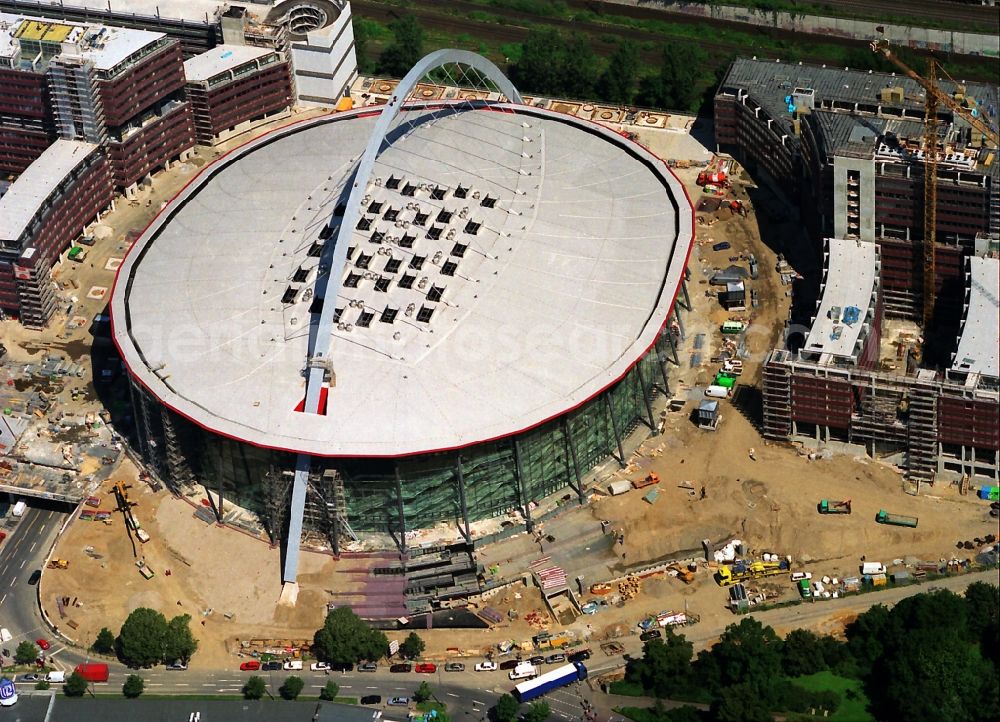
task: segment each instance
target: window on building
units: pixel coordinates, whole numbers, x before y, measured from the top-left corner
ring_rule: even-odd
[[[422,306],[417,314],[417,321],[426,323],[430,321],[432,317],[434,312],[433,308]]]

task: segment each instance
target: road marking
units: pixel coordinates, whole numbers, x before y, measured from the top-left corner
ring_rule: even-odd
[[[459,695],[452,693],[445,693],[449,696],[457,698],[459,697]]]
[[[1,604],[5,601],[7,594],[5,593],[1,599],[0,597],[0,604]]]
[[[371,690],[379,689],[375,686],[369,686],[365,688]]]
[[[216,683],[204,683],[200,686],[207,687],[213,687],[217,686]],[[177,685],[180,686],[182,685]]]
[[[17,577],[15,576],[12,580],[10,584],[10,587],[13,587],[15,582],[16,582]]]
[[[240,688],[219,688],[217,691],[221,693],[232,692],[237,692],[241,691]]]
[[[152,687],[157,686],[164,686],[164,683],[147,683],[146,686]]]
[[[352,686],[348,685],[342,685],[341,684],[340,689],[352,689]]]
[[[26,560],[22,560],[21,565],[20,563],[19,569],[23,569],[24,566],[26,562]]]
[[[29,550],[29,553],[32,553],[34,550],[37,544],[37,542],[33,542]]]
[[[485,703],[477,700],[472,700],[475,706],[476,705],[481,705],[485,706]]]
[[[174,686],[182,687],[186,687],[191,686],[187,683],[178,683]]]

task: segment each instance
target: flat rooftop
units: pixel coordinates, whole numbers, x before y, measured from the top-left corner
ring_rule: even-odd
[[[954,356],[952,369],[992,377],[1000,377],[1000,299],[1000,260],[993,258],[982,258],[973,256],[968,258],[969,268],[966,276],[969,284],[965,311],[957,350]]]
[[[557,113],[503,103],[504,112],[455,106],[430,111],[409,109],[380,156],[350,252],[337,305],[337,323],[331,344],[333,378],[325,415],[300,414],[308,340],[319,318],[315,290],[323,228],[347,192],[344,185],[376,122],[365,110],[304,122],[254,141],[203,170],[135,244],[121,267],[112,299],[113,335],[132,374],[167,405],[205,428],[257,445],[325,456],[398,456],[469,445],[523,431],[580,405],[620,379],[654,342],[673,303],[691,245],[692,211],[682,186],[659,159],[614,131]]]
[[[111,70],[135,53],[150,44],[158,41],[166,36],[162,33],[128,28],[107,26],[96,23],[80,23],[59,21],[16,14],[0,13],[0,28],[7,27],[0,42],[0,56],[11,56],[16,43],[29,42],[44,43],[62,47],[51,55],[59,54],[86,58],[94,62],[96,68],[100,70]],[[30,62],[33,58],[22,52],[22,63]]]
[[[872,320],[868,317],[874,310],[877,297],[876,288],[878,277],[878,248],[875,243],[831,238],[826,240],[824,274],[818,310],[802,350],[803,354],[820,354],[820,363],[828,363],[835,360],[857,360],[866,330],[864,326]]]
[[[252,62],[262,57],[275,54],[274,49],[261,47],[230,45],[223,44],[191,58],[184,62],[186,80],[195,82],[206,81],[225,72],[230,71]]]
[[[46,149],[17,179],[0,199],[0,243],[14,243],[18,241],[38,211],[67,174],[98,147],[88,142],[59,139]]]

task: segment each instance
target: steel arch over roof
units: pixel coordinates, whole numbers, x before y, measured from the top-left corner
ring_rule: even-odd
[[[326,276],[317,276],[315,296],[324,300],[316,330],[310,340],[304,412],[316,414],[319,409],[321,394],[332,335],[335,300],[341,289],[351,234],[361,217],[361,201],[364,196],[376,162],[393,121],[398,117],[406,99],[423,77],[433,70],[446,65],[459,64],[474,68],[495,84],[503,95],[511,102],[522,103],[522,97],[515,87],[496,65],[479,54],[459,49],[443,49],[431,53],[422,58],[397,85],[396,92],[382,110],[365,150],[358,163],[349,195],[337,234],[324,248],[324,264],[329,270]],[[331,230],[337,225],[338,217],[333,214],[326,226]]]

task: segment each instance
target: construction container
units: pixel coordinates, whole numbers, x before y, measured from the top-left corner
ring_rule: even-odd
[[[608,485],[607,490],[610,495],[615,496],[626,493],[632,489],[632,482],[628,480],[618,480]]]

